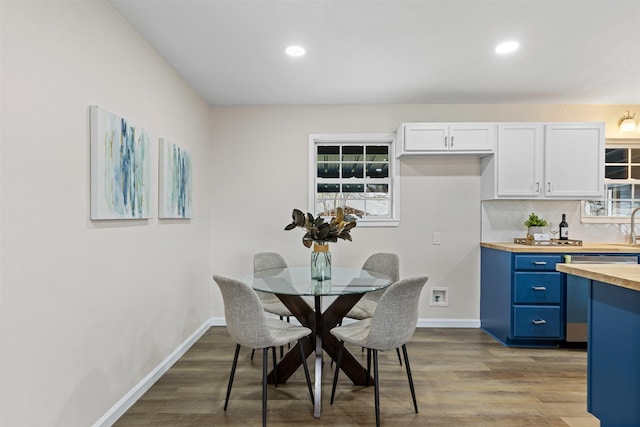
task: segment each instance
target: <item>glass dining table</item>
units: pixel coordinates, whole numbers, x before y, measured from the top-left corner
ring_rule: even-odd
[[[331,279],[320,281],[311,279],[309,266],[271,269],[257,272],[242,279],[255,290],[275,294],[291,312],[300,323],[313,331],[308,340],[302,340],[304,353],[307,357],[315,351],[314,417],[320,417],[321,409],[321,386],[323,349],[333,359],[337,358],[339,342],[329,331],[341,322],[344,317],[357,302],[368,292],[379,290],[389,286],[392,282],[390,278],[380,273],[356,268],[332,268]],[[345,347],[342,355],[341,370],[357,385],[368,385],[374,383],[366,370]],[[280,361],[277,366],[277,378],[280,383],[286,382],[302,363],[297,343]],[[323,297],[336,297],[323,312]],[[267,378],[270,383],[274,383],[275,375],[272,371]],[[303,297],[313,297],[313,306],[306,302]]]

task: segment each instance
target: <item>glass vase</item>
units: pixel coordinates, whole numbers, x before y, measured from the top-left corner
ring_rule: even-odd
[[[331,279],[331,254],[329,250],[328,244],[324,243],[315,244],[311,255],[311,278],[320,281]]]

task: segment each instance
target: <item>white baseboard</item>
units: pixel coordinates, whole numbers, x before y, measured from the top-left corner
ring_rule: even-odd
[[[123,397],[105,414],[92,426],[95,427],[108,427],[113,425],[140,397],[146,393],[157,380],[165,373],[169,370],[172,365],[180,359],[206,332],[211,326],[226,326],[224,317],[213,317],[206,322],[181,344],[165,359]],[[423,328],[480,328],[480,320],[476,319],[419,319],[416,327]],[[348,319],[344,323],[346,324],[350,323]]]
[[[419,319],[417,325],[420,328],[480,328],[481,324],[479,319]],[[211,326],[224,326],[226,325],[224,317],[211,318],[209,324]],[[345,318],[343,324],[347,324],[355,322],[355,320]],[[300,324],[296,319],[292,318],[290,323]]]
[[[166,358],[136,385],[93,425],[93,427],[105,427],[112,426],[140,397],[144,395],[161,376],[168,371],[170,367],[182,357],[206,332],[210,326],[218,326],[211,323],[215,319],[210,319],[199,328],[181,344]]]
[[[223,317],[214,317],[209,320],[209,326],[226,326],[225,318]]]
[[[480,328],[481,324],[479,319],[419,319],[416,327],[423,328]]]

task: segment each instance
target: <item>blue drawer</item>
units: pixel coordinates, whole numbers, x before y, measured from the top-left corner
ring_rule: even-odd
[[[516,272],[514,275],[514,304],[560,304],[562,292],[562,275],[558,272]]]
[[[544,271],[555,271],[556,264],[563,262],[561,255],[515,255],[515,270]]]
[[[561,311],[559,306],[513,306],[513,329],[514,337],[541,338],[555,338],[562,339]]]

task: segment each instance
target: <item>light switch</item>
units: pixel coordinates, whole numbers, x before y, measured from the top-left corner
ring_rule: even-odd
[[[441,232],[433,232],[433,242],[432,240],[433,245],[440,245],[441,243]]]

